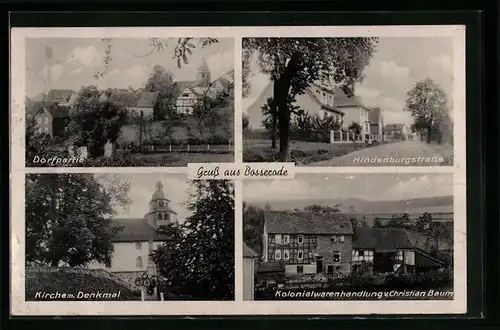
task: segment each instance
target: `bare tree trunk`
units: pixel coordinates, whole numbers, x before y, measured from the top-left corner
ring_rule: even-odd
[[[289,135],[290,127],[290,109],[288,108],[287,101],[290,90],[292,80],[296,74],[300,69],[301,53],[294,53],[290,59],[284,72],[278,80],[277,93],[275,99],[278,112],[279,125],[280,147],[279,157],[280,161],[285,162],[289,161],[290,155]]]
[[[274,80],[273,85],[273,101],[271,105],[272,121],[272,135],[271,140],[272,144],[271,147],[272,149],[276,149],[276,145],[277,125],[277,120],[278,118],[276,97],[278,88],[277,89],[277,84],[276,80]]]

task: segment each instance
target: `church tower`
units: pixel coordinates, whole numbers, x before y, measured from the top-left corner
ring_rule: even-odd
[[[202,58],[202,62],[198,69],[197,74],[197,85],[200,86],[208,86],[211,82],[211,76],[209,68],[206,62],[205,58]]]
[[[170,200],[167,199],[163,191],[163,184],[159,181],[156,185],[156,189],[149,203],[149,211],[146,216],[149,225],[156,229],[161,226],[177,222],[177,213],[173,211],[170,207]]]

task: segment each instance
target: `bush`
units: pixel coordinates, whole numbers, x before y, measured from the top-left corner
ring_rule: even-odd
[[[27,267],[25,278],[25,299],[29,301],[38,300],[55,300],[51,299],[35,298],[36,292],[51,293],[72,294],[76,297],[79,292],[88,293],[115,293],[120,292],[119,297],[113,300],[127,301],[128,300],[141,300],[141,293],[139,289],[135,290],[131,286],[120,280],[115,278],[110,274],[103,271],[94,271],[87,269],[69,268],[45,267]],[[84,298],[80,299],[76,298],[63,300],[100,300],[95,298]]]
[[[386,277],[386,284],[388,288],[395,289],[430,289],[439,287],[450,286],[453,282],[453,272],[448,270],[444,270],[442,271],[431,271],[423,273],[406,274],[398,275],[394,275],[392,274]]]

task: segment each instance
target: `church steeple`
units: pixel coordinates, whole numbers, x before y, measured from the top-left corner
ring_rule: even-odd
[[[163,191],[163,185],[159,180],[155,186],[155,190],[152,196],[151,200],[149,204],[149,212],[146,216],[150,225],[154,228],[174,222],[176,222],[176,212],[170,209],[170,200],[167,199]]]
[[[207,86],[210,84],[211,80],[211,76],[210,71],[205,58],[201,58],[201,64],[198,69],[197,74],[197,85],[200,86]]]

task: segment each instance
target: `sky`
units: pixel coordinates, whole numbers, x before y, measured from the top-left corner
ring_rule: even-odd
[[[203,57],[207,61],[213,81],[234,67],[234,38],[220,38],[218,44],[213,44],[204,48],[199,45],[197,40],[188,65],[183,65],[181,70],[177,66],[177,61],[173,57],[176,39],[166,39],[171,46],[162,51],[156,51],[144,57],[151,50],[150,39],[146,38],[136,39],[113,39],[112,44],[112,62],[109,66],[108,73],[105,78],[97,80],[93,77],[94,73],[103,71],[106,43],[99,38],[34,38],[26,40],[26,95],[32,98],[42,92],[46,92],[48,88],[57,89],[72,89],[76,91],[85,85],[97,85],[100,89],[111,88],[127,88],[131,86],[135,89],[143,86],[155,65],[161,65],[166,69],[172,72],[176,81],[195,80],[197,70]],[[52,47],[52,61],[48,63],[46,59],[46,47]],[[50,87],[47,86],[47,67],[51,67],[52,77]]]
[[[413,86],[416,81],[429,77],[442,87],[451,100],[452,95],[453,81],[453,39],[449,37],[433,37],[391,38],[385,37],[379,39],[375,54],[372,58],[369,65],[364,69],[365,79],[356,88],[355,93],[362,98],[364,104],[369,107],[381,107],[384,118],[384,123],[404,123],[409,125],[412,121],[409,113],[403,112],[407,92]],[[252,75],[249,81],[252,87],[252,92],[243,101],[243,108],[247,109],[261,93],[269,81],[268,76],[259,73],[257,64],[255,60],[251,64]]]
[[[192,191],[190,183],[185,175],[177,174],[139,173],[133,174],[116,174],[113,176],[123,182],[125,181],[130,183],[130,190],[128,197],[132,203],[125,208],[116,208],[117,213],[116,218],[143,218],[148,211],[151,198],[156,189],[156,183],[161,180],[163,187],[163,191],[167,199],[171,200],[170,208],[178,214],[178,221],[182,223],[191,213],[187,208],[186,204]],[[106,179],[106,176],[99,176],[97,180]]]
[[[381,174],[297,174],[294,179],[280,180],[249,180],[243,183],[243,198],[248,201],[299,200],[331,199],[344,199],[355,198],[373,201],[406,200],[404,199],[444,196],[453,195],[453,174],[407,174],[383,173]]]

